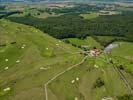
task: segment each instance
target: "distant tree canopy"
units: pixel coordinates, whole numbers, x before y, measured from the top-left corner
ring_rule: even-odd
[[[66,14],[61,16],[55,17],[50,17],[46,19],[42,19],[33,17],[32,16],[26,17],[10,17],[7,19],[10,19],[12,21],[29,25],[33,26],[53,36],[53,37],[61,39],[66,38],[83,38],[89,35],[103,35],[118,36],[127,37],[131,39],[133,39],[132,36],[133,38],[133,13],[125,13],[127,14],[118,15],[106,16],[102,16],[95,18],[91,20],[86,20],[82,18],[79,14]]]
[[[0,14],[0,19],[3,18],[5,18],[11,15],[21,13],[20,11],[13,11],[9,12],[4,12],[1,16]]]
[[[6,6],[2,5],[0,5],[0,10],[5,10]]]
[[[46,8],[45,11],[49,13],[53,12],[58,14],[63,13],[68,13],[66,14],[71,13],[85,13],[91,11],[98,11],[104,9],[104,7],[99,7],[94,5],[93,7],[93,5],[83,4],[78,4],[74,7],[70,7],[64,8],[66,7],[62,8],[58,9],[60,8]]]

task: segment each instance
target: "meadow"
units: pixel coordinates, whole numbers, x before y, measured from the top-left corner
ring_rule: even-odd
[[[85,39],[72,38],[64,39],[64,41],[66,41],[67,43],[67,41],[71,44],[78,46],[85,47],[89,49],[93,49],[95,47],[101,49],[104,47],[99,43],[92,37],[90,37],[92,36],[88,37]]]
[[[87,14],[80,14],[80,17],[81,15],[84,19],[88,20],[98,17],[98,13],[91,13]]]
[[[29,100],[29,98],[32,98],[32,100],[36,100],[38,98],[41,100],[45,99],[45,94],[43,91],[45,82],[46,82],[53,76],[57,73],[80,61],[82,59],[82,55],[78,54],[77,55],[71,54],[79,51],[78,49],[71,46],[72,45],[65,44],[62,42],[51,37],[46,34],[44,34],[38,30],[33,28],[29,26],[21,25],[14,23],[2,20],[1,22],[0,20],[0,28],[1,30],[0,35],[1,39],[0,43],[1,45],[5,45],[0,47],[0,81],[0,98],[3,100]],[[11,89],[10,91],[4,92],[3,89],[7,88],[10,87]]]
[[[81,49],[74,47],[70,44],[66,44],[61,40],[56,39],[42,32],[41,31],[30,26],[19,24],[5,20],[0,20],[0,31],[1,29],[0,36],[0,99],[5,100],[28,100],[32,98],[32,100],[46,100],[45,87],[46,83],[51,79],[54,78],[47,86],[47,92],[48,100],[72,100],[76,99],[83,100],[87,100],[89,99],[94,100],[101,99],[105,97],[116,99],[119,97],[126,95],[130,95],[130,89],[126,88],[125,83],[121,80],[121,76],[117,73],[112,64],[108,64],[106,57],[112,57],[113,60],[117,58],[109,55],[107,56],[103,54],[98,57],[89,57],[85,58],[84,55],[80,54]],[[71,42],[80,45],[88,45],[91,49],[95,46],[101,48],[102,46],[91,37],[89,37],[85,40],[73,39],[67,39]],[[127,77],[132,77],[129,72],[124,71]],[[127,78],[131,84],[133,79]],[[131,48],[132,50],[132,45],[129,43],[127,43]],[[113,52],[117,52],[117,47]],[[127,51],[121,51],[122,53]],[[129,65],[128,68],[132,68]],[[74,67],[71,69],[72,65]],[[55,78],[55,76],[59,76]],[[120,47],[123,48],[125,47]],[[59,74],[62,73],[64,74]]]
[[[132,28],[132,18],[133,14],[131,12],[123,13],[119,15],[111,16],[98,16],[97,12],[104,8],[100,7],[90,6],[82,4],[68,5],[71,7],[51,8],[44,9],[47,5],[39,4],[30,4],[31,6],[22,4],[18,5],[16,4],[9,6],[8,4],[9,9],[13,11],[19,8],[19,10],[23,10],[22,13],[13,14],[6,16],[2,19],[0,19],[0,100],[103,100],[107,99],[114,100],[133,100],[133,59],[133,55]],[[112,44],[116,44],[118,45],[109,52],[105,52],[105,48]],[[95,53],[93,52],[98,51],[101,53],[98,55],[91,55],[91,52]]]

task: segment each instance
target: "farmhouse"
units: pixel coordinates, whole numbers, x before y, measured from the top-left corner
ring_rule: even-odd
[[[99,56],[102,52],[98,49],[92,49],[94,50],[90,50],[90,56]]]
[[[81,51],[80,55],[81,54],[88,55],[92,57],[97,56],[98,56],[103,52],[101,50],[94,48],[94,49],[87,51]]]

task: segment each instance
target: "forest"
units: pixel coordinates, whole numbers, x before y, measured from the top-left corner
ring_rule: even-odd
[[[66,7],[62,8],[58,9],[60,8],[49,8],[45,9],[45,12],[51,13],[55,13],[57,14],[64,13],[62,14],[66,13],[68,14],[69,13],[86,13],[90,11],[97,11],[102,10],[105,8],[103,7],[99,7],[94,5],[82,4],[77,4],[73,7],[69,7],[65,8]]]
[[[120,15],[104,16],[100,16],[96,18],[90,20],[86,20],[78,14],[66,14],[56,17],[49,17],[45,19],[37,18],[32,16],[18,17],[8,17],[8,19],[12,21],[29,25],[33,26],[47,33],[56,38],[62,39],[67,38],[85,38],[86,36],[93,35],[97,35],[101,36],[105,35],[112,36],[119,36],[128,38],[129,41],[132,40],[133,34],[132,35],[133,27],[132,29],[133,23],[133,13],[128,12],[128,14],[126,13],[124,13]]]

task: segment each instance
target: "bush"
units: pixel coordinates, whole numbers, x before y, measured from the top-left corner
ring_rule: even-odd
[[[99,88],[103,86],[104,86],[104,81],[100,78],[98,78],[94,84],[94,88]]]
[[[120,96],[116,97],[119,99],[117,100],[133,100],[133,96],[131,95],[122,95],[124,96]]]

